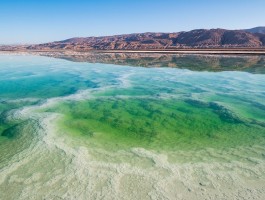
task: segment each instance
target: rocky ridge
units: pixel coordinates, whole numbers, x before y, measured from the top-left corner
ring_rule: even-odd
[[[242,30],[210,29],[199,29],[185,32],[169,33],[142,33],[118,35],[113,36],[91,37],[84,37],[82,38],[78,37],[65,40],[41,44],[19,46],[20,49],[31,50],[70,50],[79,51],[102,50],[153,50],[162,49],[168,50],[172,49],[191,48],[265,48],[265,27],[255,27],[257,28]],[[0,49],[14,49],[19,48],[12,46],[3,46]]]

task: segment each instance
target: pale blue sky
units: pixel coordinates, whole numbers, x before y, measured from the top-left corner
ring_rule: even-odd
[[[265,0],[166,0],[95,0],[91,1],[85,0],[0,0],[0,44],[33,43],[39,43],[66,39],[73,37],[100,36],[117,34],[147,32],[171,32],[186,31],[201,28],[218,28],[235,29],[248,28],[265,25],[265,16],[264,12],[265,4]]]

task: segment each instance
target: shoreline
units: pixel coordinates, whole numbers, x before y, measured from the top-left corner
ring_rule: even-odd
[[[265,55],[265,49],[182,49],[170,50],[172,49],[166,50],[160,50],[162,49],[154,50],[91,50],[85,51],[67,50],[63,50],[57,49],[55,50],[0,50],[0,53],[73,53],[71,54],[79,53],[77,54],[84,53],[136,53],[165,54],[198,54],[209,55],[213,54],[218,55]]]

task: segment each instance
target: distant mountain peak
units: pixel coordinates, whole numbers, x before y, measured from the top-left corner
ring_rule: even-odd
[[[248,29],[243,30],[251,33],[260,33],[265,34],[265,26],[261,26],[252,28]]]

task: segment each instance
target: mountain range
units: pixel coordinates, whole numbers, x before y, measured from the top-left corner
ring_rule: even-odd
[[[73,50],[78,51],[101,50],[151,50],[164,49],[195,48],[265,48],[265,27],[255,27],[255,28],[240,30],[212,29],[198,29],[186,32],[166,33],[139,33],[110,36],[92,37],[78,37],[60,41],[34,45],[26,45],[20,48],[28,50]]]

